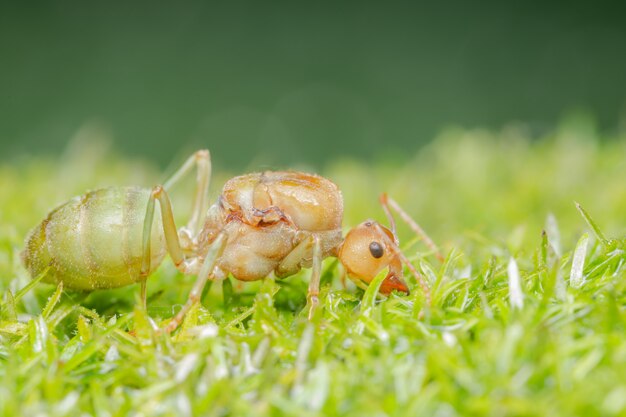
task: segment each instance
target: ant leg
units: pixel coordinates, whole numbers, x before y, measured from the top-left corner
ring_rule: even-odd
[[[167,194],[162,186],[158,185],[153,188],[149,199],[144,220],[142,250],[142,261],[140,273],[141,281],[141,304],[143,309],[147,311],[147,278],[151,270],[152,259],[151,255],[152,231],[155,207],[155,202],[158,198],[162,216],[162,223],[168,251],[177,268],[183,264],[184,258],[173,216],[171,205]]]
[[[186,228],[194,236],[198,233],[199,229],[202,225],[208,206],[208,192],[211,176],[211,160],[209,150],[199,150],[189,157],[179,170],[174,173],[171,178],[164,183],[163,188],[169,190],[184,176],[195,166],[197,167],[196,184],[196,190],[193,202],[191,216]]]
[[[311,251],[314,241],[313,235],[309,235],[296,245],[279,264],[276,268],[275,271],[276,276],[280,278],[292,275],[298,272],[301,268],[302,261],[311,255]]]
[[[339,265],[341,266],[340,271],[340,282],[343,289],[344,290],[348,289],[347,288],[347,280],[346,276],[347,274],[344,267],[343,267],[340,262]]]
[[[301,269],[301,265],[303,260],[310,256],[312,248],[312,270],[307,295],[307,305],[309,308],[308,318],[311,319],[315,309],[319,303],[319,291],[321,276],[321,268],[322,256],[321,243],[318,236],[313,235],[309,235],[298,244],[280,263],[275,271],[276,277],[283,277],[293,274]]]
[[[141,276],[146,278],[149,273],[151,268],[151,240],[152,228],[155,206],[155,201],[158,200],[160,205],[162,218],[162,224],[168,252],[177,268],[178,268],[184,263],[184,256],[181,247],[177,231],[169,198],[162,186],[156,185],[152,190],[149,200],[144,221],[143,240],[143,257],[141,271]]]
[[[141,282],[141,306],[145,312],[146,310],[147,312],[147,281],[148,280],[144,279]]]
[[[321,268],[322,256],[320,240],[317,236],[314,236],[312,267],[311,277],[310,279],[307,296],[307,304],[309,307],[308,319],[311,320],[316,309],[319,303],[319,291],[321,276]]]
[[[161,332],[170,333],[176,329],[182,322],[185,316],[194,304],[200,301],[201,294],[207,281],[210,277],[214,269],[218,259],[227,243],[227,238],[225,232],[220,232],[210,246],[206,257],[198,274],[195,282],[184,306],[168,324],[160,330]]]
[[[409,226],[418,236],[422,238],[431,251],[433,251],[436,257],[440,262],[444,262],[444,258],[436,245],[432,240],[420,226],[401,208],[397,202],[383,193],[380,197],[380,202],[390,222],[395,236],[395,223],[391,212],[389,208],[390,207],[397,212],[404,222],[406,222]]]

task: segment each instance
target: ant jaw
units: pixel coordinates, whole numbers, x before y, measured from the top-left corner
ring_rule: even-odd
[[[402,277],[398,277],[397,275],[390,271],[382,283],[379,290],[380,293],[387,296],[390,295],[393,290],[409,295],[410,291],[406,283]]]

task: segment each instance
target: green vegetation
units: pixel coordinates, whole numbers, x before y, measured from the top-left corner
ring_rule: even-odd
[[[272,280],[248,284],[231,281],[213,284],[179,331],[171,336],[156,336],[150,325],[150,317],[158,324],[171,317],[185,299],[194,278],[180,275],[167,259],[149,281],[149,317],[136,306],[137,286],[82,295],[29,280],[18,258],[25,234],[55,205],[92,187],[127,184],[152,185],[161,178],[150,165],[108,154],[91,145],[70,149],[62,160],[26,159],[0,167],[0,415],[168,415],[418,416],[500,415],[624,415],[626,411],[626,271],[624,264],[626,144],[622,137],[601,141],[587,123],[573,119],[551,136],[532,143],[521,130],[511,129],[499,133],[453,130],[445,133],[411,160],[378,162],[372,165],[346,160],[329,163],[323,173],[338,183],[344,192],[347,228],[368,217],[385,220],[376,198],[386,190],[426,229],[448,257],[442,265],[399,223],[403,248],[432,286],[433,307],[427,308],[415,281],[409,278],[412,295],[377,299],[374,286],[365,293],[350,284],[343,290],[335,260],[325,260],[322,308],[310,323],[303,312],[309,270],[279,283]],[[190,188],[174,193],[174,207],[181,222],[189,208]],[[595,231],[575,207],[578,201],[597,224]],[[221,172],[214,176],[212,196],[230,174]]]

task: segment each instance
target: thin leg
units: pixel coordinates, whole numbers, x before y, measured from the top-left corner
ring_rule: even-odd
[[[392,241],[382,229],[379,225],[375,225],[379,230],[380,234],[385,237],[387,245],[395,255],[399,257],[401,261],[405,264],[414,276],[420,287],[426,299],[427,305],[431,306],[431,294],[428,285],[425,280],[399,248],[396,243]]]
[[[345,268],[343,267],[341,263],[339,263],[340,267],[340,282],[343,289],[346,290],[347,287],[346,274],[347,276]]]
[[[195,166],[197,166],[196,186],[196,190],[192,208],[192,213],[189,221],[186,227],[190,232],[192,236],[196,235],[202,225],[208,206],[208,192],[211,176],[211,160],[209,150],[199,150],[189,157],[179,170],[173,174],[171,178],[164,183],[163,188],[169,190],[184,176]]]
[[[436,244],[432,240],[418,224],[401,208],[397,202],[383,193],[380,197],[380,201],[387,216],[392,220],[393,217],[389,208],[390,207],[397,212],[400,216],[418,236],[422,238],[431,251],[433,251],[436,257],[439,261],[444,262],[444,258],[440,252]],[[391,225],[395,236],[395,222],[391,221]]]
[[[319,291],[321,276],[321,268],[322,256],[320,240],[317,236],[314,236],[312,267],[311,276],[308,289],[307,300],[307,304],[309,307],[308,319],[311,320],[316,309],[319,303]]]
[[[296,245],[292,250],[279,264],[276,268],[275,273],[278,278],[292,275],[298,272],[301,268],[302,261],[311,255],[311,251],[314,243],[314,239],[312,235],[309,235]]]
[[[144,220],[142,255],[142,264],[140,273],[141,277],[141,307],[147,312],[147,277],[151,269],[151,237],[155,206],[155,202],[158,198],[161,210],[163,227],[167,248],[174,263],[178,267],[182,264],[184,260],[174,220],[170,202],[167,194],[161,186],[155,186],[153,189],[149,199]]]
[[[141,282],[141,306],[145,312],[146,310],[147,312],[147,281],[148,280],[144,279]]]
[[[144,221],[143,240],[143,258],[141,272],[141,277],[147,277],[150,271],[151,263],[151,236],[155,205],[155,201],[158,200],[161,208],[162,221],[168,252],[176,266],[180,267],[184,260],[183,252],[181,248],[177,231],[169,198],[162,186],[158,185],[153,188],[148,204]]]
[[[301,269],[302,261],[312,255],[312,270],[307,295],[307,305],[309,309],[308,318],[311,319],[314,313],[315,309],[319,303],[319,291],[321,276],[321,268],[322,256],[321,243],[318,236],[313,235],[309,235],[294,247],[292,251],[283,259],[275,270],[276,277],[282,277],[294,274]]]
[[[221,232],[211,244],[206,257],[203,263],[200,271],[189,295],[187,301],[180,311],[176,315],[166,326],[161,329],[161,332],[170,333],[176,329],[182,322],[185,316],[194,304],[199,302],[203,290],[206,283],[214,269],[218,259],[226,245],[227,239],[225,232]]]

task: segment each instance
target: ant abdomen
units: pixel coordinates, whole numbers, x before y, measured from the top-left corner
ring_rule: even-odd
[[[32,230],[26,242],[26,247],[22,255],[26,266],[32,276],[38,276],[47,266],[51,267],[42,281],[50,283],[57,283],[62,280],[66,289],[87,290],[121,287],[141,280],[143,233],[145,214],[151,191],[141,187],[113,187],[94,191],[72,199],[55,209],[36,227]],[[160,215],[156,215],[152,225],[151,244],[151,259],[150,272],[160,264],[166,253],[163,231]]]

